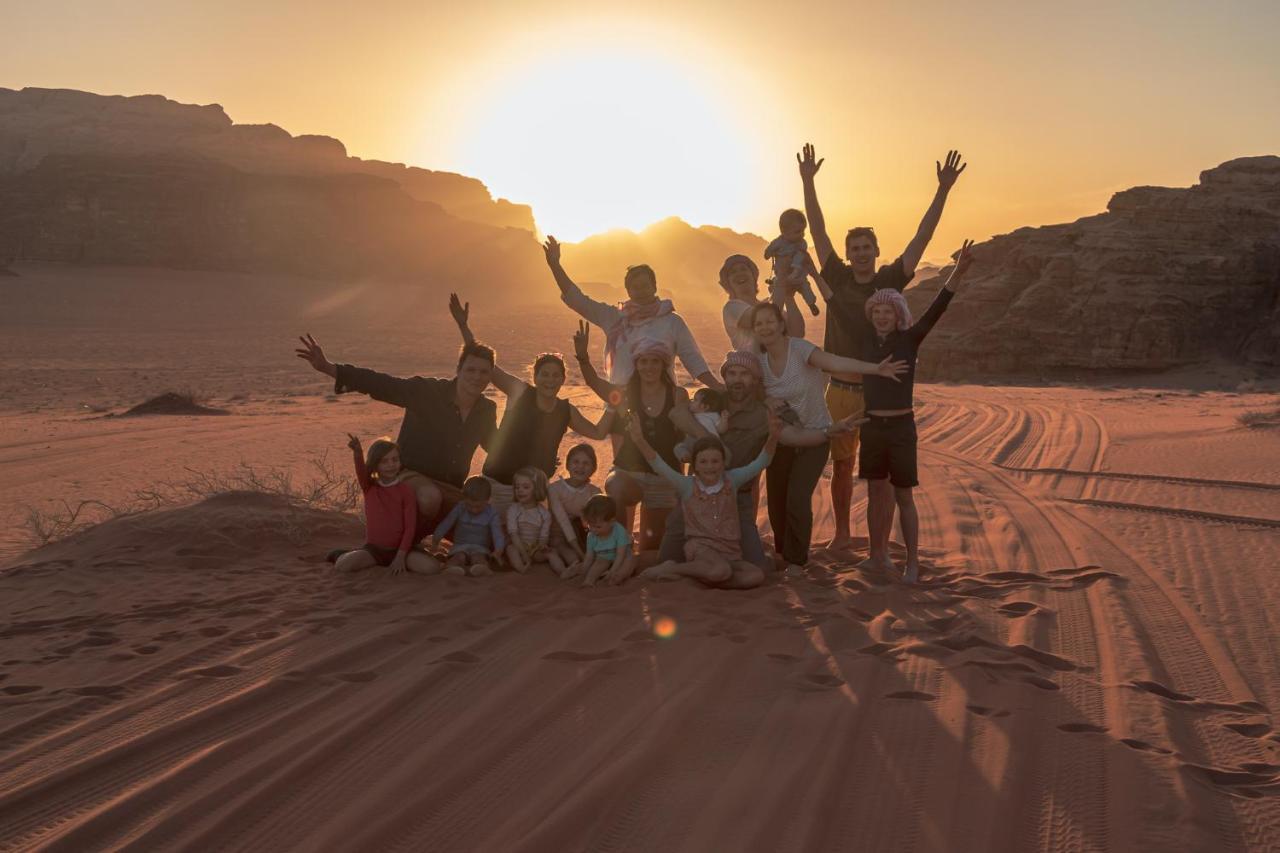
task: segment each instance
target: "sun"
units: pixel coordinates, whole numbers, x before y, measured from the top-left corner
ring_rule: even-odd
[[[751,169],[755,156],[751,128],[734,108],[732,95],[716,91],[716,80],[691,63],[655,53],[621,50],[578,49],[502,68],[468,96],[468,106],[454,121],[455,148],[451,157],[463,173],[483,179],[494,196],[532,205],[540,230],[570,242],[616,227],[637,229],[674,214],[695,224],[740,222],[753,197]]]

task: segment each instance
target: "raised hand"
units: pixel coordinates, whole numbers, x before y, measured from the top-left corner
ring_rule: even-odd
[[[349,439],[347,446],[357,453],[362,453],[362,445],[360,440],[355,434],[348,433]]]
[[[878,375],[891,379],[895,381],[900,381],[897,377],[908,369],[907,362],[903,360],[892,360],[892,356],[888,356],[883,361],[879,363],[876,371]]]
[[[580,361],[589,361],[590,356],[589,351],[590,329],[590,324],[585,321],[579,321],[578,330],[573,337],[575,357]]]
[[[815,150],[812,144],[806,143],[803,147],[802,153],[797,153],[796,158],[799,166],[799,170],[802,178],[807,180],[812,179],[820,168],[826,158],[815,160]]]
[[[310,334],[298,337],[302,347],[295,349],[296,356],[308,362],[315,370],[330,376],[336,376],[336,366],[327,360],[321,347]]]
[[[967,167],[967,163],[961,164],[961,156],[958,151],[950,150],[946,157],[945,164],[935,161],[938,182],[941,187],[949,189],[953,186],[959,176]]]
[[[560,263],[561,249],[560,245],[556,239],[549,235],[543,245],[544,252],[548,265],[555,266]]]
[[[967,272],[972,263],[973,258],[970,250],[974,242],[973,240],[965,240],[961,248],[958,253],[955,266],[954,275],[961,276]]]
[[[460,329],[467,329],[469,321],[469,302],[464,305],[459,299],[456,293],[450,293],[449,310],[455,322]]]

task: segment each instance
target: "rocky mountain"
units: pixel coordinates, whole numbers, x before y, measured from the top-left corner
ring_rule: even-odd
[[[975,246],[970,280],[921,349],[921,372],[931,378],[972,379],[1025,374],[1074,377],[1100,371],[1157,371],[1215,360],[1266,368],[1280,366],[1280,156],[1259,156],[1232,160],[1201,173],[1199,183],[1189,188],[1138,187],[1114,194],[1106,212],[1066,224],[1020,229]],[[924,311],[948,270],[907,292],[914,312]]]
[[[32,171],[49,155],[135,156],[156,155],[214,160],[251,174],[303,176],[367,175],[392,180],[412,198],[433,203],[455,217],[490,226],[536,231],[530,207],[494,199],[481,181],[461,175],[348,156],[344,145],[334,138],[312,135],[293,136],[275,125],[234,124],[220,105],[181,104],[158,95],[106,96],[71,90],[27,88],[18,91],[0,88],[0,177]]]
[[[625,299],[622,286],[627,266],[645,263],[654,268],[661,294],[677,299],[677,306],[690,303],[719,311],[726,297],[718,282],[718,273],[726,257],[737,252],[752,257],[762,268],[761,295],[764,291],[763,279],[769,275],[762,255],[767,242],[754,234],[744,234],[714,226],[695,227],[676,217],[668,217],[637,232],[624,229],[612,230],[563,247],[563,262],[568,273],[596,299]]]

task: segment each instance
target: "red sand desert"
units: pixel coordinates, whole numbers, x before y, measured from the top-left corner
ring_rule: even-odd
[[[1265,851],[1280,848],[1280,681],[1275,677],[1280,641],[1280,429],[1242,427],[1239,414],[1276,405],[1268,394],[1113,388],[921,386],[921,513],[926,578],[917,588],[853,567],[863,553],[817,551],[807,577],[746,592],[708,591],[683,582],[582,590],[549,577],[336,577],[323,554],[362,541],[358,518],[261,494],[233,493],[104,523],[29,553],[23,507],[92,498],[123,506],[139,488],[248,464],[298,473],[323,451],[345,473],[345,434],[395,431],[397,411],[354,395],[335,399],[291,354],[290,326],[272,323],[230,342],[205,320],[188,330],[69,334],[25,320],[0,351],[7,374],[0,423],[0,510],[11,523],[0,541],[0,849],[531,850]],[[184,380],[226,416],[106,417]],[[404,345],[345,338],[330,355],[395,370],[448,369]],[[833,528],[824,485],[817,495],[821,530]]]

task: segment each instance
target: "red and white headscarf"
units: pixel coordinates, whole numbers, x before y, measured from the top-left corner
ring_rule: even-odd
[[[604,353],[606,374],[612,375],[614,359],[619,347],[624,344],[633,349],[632,337],[636,326],[657,318],[674,312],[673,301],[664,299],[643,305],[637,303],[633,300],[629,300],[619,306],[621,312],[618,320],[611,328],[607,329]]]
[[[674,382],[674,373],[673,368],[674,352],[670,345],[657,339],[649,337],[638,337],[630,342],[628,352],[632,360],[633,368],[639,358],[647,356],[657,357],[663,361],[665,370]]]
[[[912,316],[907,301],[901,292],[890,288],[884,288],[875,291],[868,299],[865,304],[865,315],[870,321],[873,305],[886,304],[893,306],[897,319],[896,328],[901,331],[907,330],[912,324]]]

